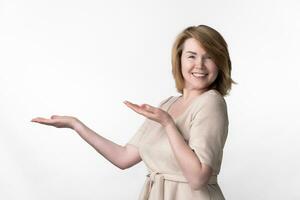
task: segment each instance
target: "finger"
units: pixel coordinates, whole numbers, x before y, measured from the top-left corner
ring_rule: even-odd
[[[59,117],[61,117],[57,115],[53,115],[52,114],[51,119],[54,119]]]
[[[125,105],[138,106],[138,105],[133,103],[129,101],[124,101],[123,103],[127,104]]]
[[[140,110],[140,106],[139,106],[136,104],[132,103],[128,101],[124,101],[124,102],[128,107],[132,109],[136,112],[138,112]]]
[[[149,105],[145,104],[143,104],[140,106],[127,101],[127,103],[124,102],[126,105],[139,114],[140,114],[146,117],[151,119],[155,118],[155,114],[148,110],[150,108]],[[148,109],[145,108],[147,107]]]
[[[141,104],[141,106],[137,105],[138,104],[134,104],[128,101],[124,101],[125,104],[130,108],[139,114],[140,114],[152,120],[159,121],[158,118],[157,114],[158,108],[152,106],[148,104]]]
[[[38,122],[43,120],[46,119],[41,117],[38,117],[34,118],[30,121],[34,122]]]
[[[132,103],[128,101],[124,101],[125,104],[130,108],[136,112],[140,114],[143,114],[140,112],[142,112],[144,108],[143,108],[140,106],[136,104]]]
[[[34,119],[31,119],[31,122],[35,122],[36,118],[32,118]]]
[[[123,102],[129,107],[136,110],[148,110],[150,108],[148,104],[143,104],[140,106],[137,104],[132,103],[128,101]]]
[[[31,121],[34,122],[35,122],[47,125],[51,125],[55,123],[54,121],[50,119],[42,118],[38,117],[40,118],[36,118]]]

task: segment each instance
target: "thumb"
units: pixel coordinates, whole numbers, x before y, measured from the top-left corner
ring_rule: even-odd
[[[55,119],[59,117],[58,115],[53,115],[52,114],[51,119]]]
[[[147,104],[142,104],[142,107],[146,109],[146,110],[153,111],[153,107]]]

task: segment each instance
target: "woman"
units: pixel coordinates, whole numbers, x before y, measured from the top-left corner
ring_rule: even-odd
[[[135,134],[125,146],[118,145],[97,134],[86,126],[77,118],[69,116],[59,116],[55,115],[48,119],[38,117],[31,121],[61,128],[72,128],[87,142],[114,165],[122,169],[127,169],[143,160],[149,172],[142,190],[138,199],[167,200],[192,200],[225,199],[217,182],[217,176],[220,170],[224,145],[227,137],[228,125],[228,120],[226,103],[223,97],[228,94],[233,82],[231,78],[231,63],[226,43],[222,36],[214,29],[205,25],[186,27],[177,37],[172,48],[172,72],[175,80],[177,91],[183,95],[169,97],[160,102],[158,108],[146,104],[138,105],[125,100],[124,104],[137,113],[146,117],[145,121]]]

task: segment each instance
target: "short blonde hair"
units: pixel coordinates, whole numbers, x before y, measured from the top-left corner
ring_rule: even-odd
[[[185,40],[192,38],[196,39],[212,58],[212,59],[217,66],[219,71],[216,80],[209,87],[209,89],[215,89],[223,96],[228,95],[231,88],[231,86],[234,82],[231,77],[231,62],[226,42],[219,32],[212,28],[206,25],[199,25],[197,26],[191,26],[184,29],[176,38],[172,48],[172,73],[175,80],[176,88],[178,92],[183,93],[184,84],[184,80],[181,69],[181,57],[184,45]]]

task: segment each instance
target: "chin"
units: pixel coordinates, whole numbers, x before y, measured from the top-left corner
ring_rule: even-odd
[[[200,85],[202,86],[197,85],[193,85],[192,88],[196,90],[207,90],[209,87],[205,85]]]

